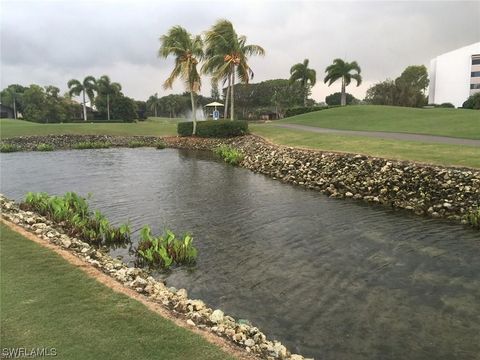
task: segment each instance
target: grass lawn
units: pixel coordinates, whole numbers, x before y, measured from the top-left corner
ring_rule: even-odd
[[[348,152],[358,153],[401,160],[411,160],[442,165],[466,166],[480,168],[480,147],[475,147],[454,145],[425,143],[378,139],[363,137],[313,133],[308,131],[296,130],[275,127],[270,124],[263,125],[250,125],[250,129],[254,133],[264,137],[275,143],[285,145],[331,151]]]
[[[43,124],[30,122],[21,120],[5,119],[0,119],[0,137],[5,138],[19,136],[59,134],[99,135],[118,135],[122,136],[145,135],[159,136],[172,135],[176,135],[176,125],[179,119],[157,118],[150,118],[144,122],[130,123],[75,123],[53,124]]]
[[[388,106],[364,105],[358,105],[329,109],[290,117],[279,121],[279,123],[290,123],[327,128],[347,130],[381,131],[426,134],[475,139],[480,139],[480,111],[463,109],[446,109],[442,108],[430,109],[424,109]]]
[[[1,310],[1,348],[24,347],[29,349],[40,347],[55,347],[59,359],[232,359],[227,354],[198,335],[177,326],[148,309],[142,304],[124,295],[115,292],[94,280],[53,252],[17,234],[4,225],[0,224],[1,274],[0,284],[1,288],[0,302]]]

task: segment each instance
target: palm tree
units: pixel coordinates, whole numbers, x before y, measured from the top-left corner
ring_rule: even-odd
[[[253,78],[254,74],[248,64],[248,56],[259,55],[264,55],[265,51],[261,46],[257,45],[246,44],[247,38],[244,36],[238,36],[233,27],[232,23],[227,20],[219,20],[206,34],[206,49],[205,53],[207,60],[202,68],[202,72],[213,74],[213,81],[217,81],[222,80],[228,83],[225,105],[225,114],[227,113],[229,96],[230,94],[230,119],[234,120],[234,95],[235,75],[238,75],[241,82],[246,84]]]
[[[308,68],[309,60],[305,59],[303,63],[298,63],[292,66],[290,70],[290,81],[293,82],[298,81],[301,83],[304,94],[304,105],[306,108],[309,93],[311,88],[315,85],[316,81],[316,70]]]
[[[122,88],[120,84],[116,82],[111,82],[110,78],[106,75],[102,75],[97,81],[97,90],[99,94],[106,95],[107,101],[107,120],[110,120],[110,95],[118,94],[121,90]]]
[[[335,59],[332,64],[327,67],[326,70],[327,75],[324,80],[324,84],[328,82],[328,87],[337,80],[340,79],[342,80],[341,94],[341,105],[344,106],[346,105],[346,92],[345,88],[350,84],[352,79],[356,80],[358,86],[362,83],[362,78],[360,74],[361,70],[359,66],[356,61],[350,63],[345,61],[341,59]]]
[[[180,26],[173,26],[167,33],[160,38],[161,46],[158,53],[160,57],[166,58],[171,55],[175,57],[175,65],[173,70],[167,79],[164,84],[164,88],[171,88],[174,81],[179,77],[186,83],[187,88],[190,93],[192,110],[193,130],[193,135],[196,135],[196,114],[194,94],[200,90],[201,84],[201,78],[196,66],[202,59],[204,54],[203,49],[203,42],[200,36],[193,36]]]
[[[12,86],[8,86],[5,90],[8,95],[8,97],[10,97],[13,108],[14,119],[16,120],[17,118],[17,109],[16,107],[17,103],[17,99],[21,94],[17,92],[17,90],[13,84]]]
[[[95,96],[94,92],[96,89],[96,79],[92,76],[88,76],[81,82],[75,79],[71,79],[67,84],[69,89],[69,94],[79,96],[82,92],[83,100],[83,113],[84,121],[87,121],[86,100],[86,95],[89,99],[91,104],[93,104],[94,96]]]
[[[153,94],[155,95],[151,95],[147,101],[147,103],[148,109],[154,112],[154,116],[157,117],[158,111],[158,107],[161,106],[161,103],[157,93]]]

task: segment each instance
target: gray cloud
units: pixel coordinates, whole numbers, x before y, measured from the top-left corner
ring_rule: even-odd
[[[322,82],[325,67],[336,57],[359,61],[365,82],[359,89],[352,86],[347,90],[362,98],[368,86],[377,81],[398,76],[405,67],[411,64],[428,64],[429,60],[439,54],[480,40],[480,2],[432,2],[385,2],[254,1],[233,1],[229,2],[209,1],[144,2],[118,1],[3,1],[1,25],[1,87],[11,83],[57,85],[66,91],[66,82],[71,78],[109,74],[113,80],[121,82],[127,95],[144,100],[153,92],[165,93],[160,86],[170,70],[171,61],[157,58],[156,54],[159,44],[158,38],[172,26],[178,24],[183,25],[193,33],[201,33],[219,18],[231,19],[239,33],[245,34],[250,42],[262,45],[267,51],[266,57],[252,59],[251,64],[256,74],[255,81],[288,77],[290,66],[309,57],[312,66],[317,70],[318,84],[312,92],[317,101],[339,89],[339,85],[328,88]],[[203,93],[208,94],[210,81],[204,77]],[[172,91],[183,91],[179,82]]]

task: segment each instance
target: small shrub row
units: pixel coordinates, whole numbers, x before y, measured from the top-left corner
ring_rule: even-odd
[[[211,120],[209,121],[201,121],[197,122],[196,135],[200,137],[216,137],[220,138],[240,136],[248,134],[248,122],[240,120],[231,121],[229,120]],[[177,125],[177,133],[181,136],[191,136],[193,129],[193,122],[179,122]]]
[[[51,196],[46,193],[35,193],[29,192],[24,202],[19,205],[24,210],[34,211],[53,221],[61,224],[69,236],[77,237],[90,244],[99,246],[104,245],[123,245],[129,242],[130,238],[130,228],[126,223],[118,227],[112,226],[104,215],[98,211],[91,211],[87,203],[86,199],[72,192],[68,192],[62,196]]]
[[[111,144],[107,142],[95,141],[84,141],[86,142],[81,142],[77,143],[72,146],[75,149],[97,149],[108,148],[112,145]]]
[[[132,148],[145,147],[150,145],[145,142],[136,140],[131,140],[133,141],[129,141],[127,145],[130,148]]]
[[[218,155],[226,162],[232,165],[237,165],[243,160],[244,156],[244,154],[239,150],[226,145],[220,145],[214,149],[214,153]]]
[[[37,145],[35,149],[36,151],[40,151],[44,152],[49,151],[53,151],[54,149],[53,145],[49,144],[42,143],[42,144]]]
[[[469,225],[476,229],[480,229],[480,208],[476,209],[477,210],[472,211],[466,215],[466,219]]]
[[[6,144],[1,144],[0,148],[0,152],[5,153],[15,152],[20,151],[20,148],[17,146],[13,144],[8,144],[4,143]]]
[[[161,149],[165,149],[166,148],[166,144],[163,142],[157,142],[156,147],[156,149],[161,150]]]
[[[336,107],[339,107],[337,106],[315,106],[311,107],[303,107],[291,108],[287,109],[285,113],[285,117],[290,117],[316,111],[324,110]]]
[[[182,235],[184,237],[178,238],[171,230],[166,230],[164,234],[156,237],[151,234],[151,230],[149,226],[145,226],[141,231],[141,238],[136,251],[137,255],[137,262],[166,269],[167,269],[174,265],[192,264],[195,262],[197,255],[197,249],[192,245],[193,239],[189,234]]]

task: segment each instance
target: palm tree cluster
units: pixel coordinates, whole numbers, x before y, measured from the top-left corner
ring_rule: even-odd
[[[346,87],[351,83],[352,79],[356,81],[358,87],[361,84],[362,80],[360,68],[356,61],[351,62],[347,62],[341,59],[335,59],[332,64],[327,67],[325,71],[327,75],[324,80],[324,84],[328,82],[328,87],[341,78],[341,104],[342,106],[346,105]],[[299,81],[304,91],[304,106],[307,106],[307,102],[310,91],[316,82],[316,71],[308,67],[310,61],[306,58],[303,63],[299,63],[292,66],[290,72],[290,81],[293,82]]]
[[[247,37],[237,34],[231,22],[223,19],[217,21],[203,36],[191,35],[187,30],[180,26],[174,26],[164,35],[160,39],[161,45],[159,51],[159,56],[165,58],[172,55],[175,61],[174,68],[164,84],[164,88],[171,88],[175,79],[179,78],[184,81],[187,89],[190,93],[191,97],[193,128],[193,134],[196,133],[196,113],[194,96],[201,89],[201,74],[211,75],[213,82],[221,81],[227,85],[224,113],[225,119],[230,108],[230,119],[234,120],[234,87],[237,76],[241,83],[248,83],[255,75],[248,64],[248,56],[264,55],[266,51],[260,46],[247,44]],[[198,64],[203,61],[200,72],[197,68]]]
[[[116,82],[111,82],[110,78],[105,74],[98,79],[96,79],[92,76],[87,76],[81,81],[76,79],[72,79],[67,83],[69,90],[69,95],[82,96],[83,100],[82,104],[83,108],[83,117],[84,121],[87,121],[86,99],[88,98],[92,106],[95,98],[95,93],[106,96],[107,102],[107,119],[110,120],[110,98],[112,95],[119,94],[122,88],[120,84]]]

